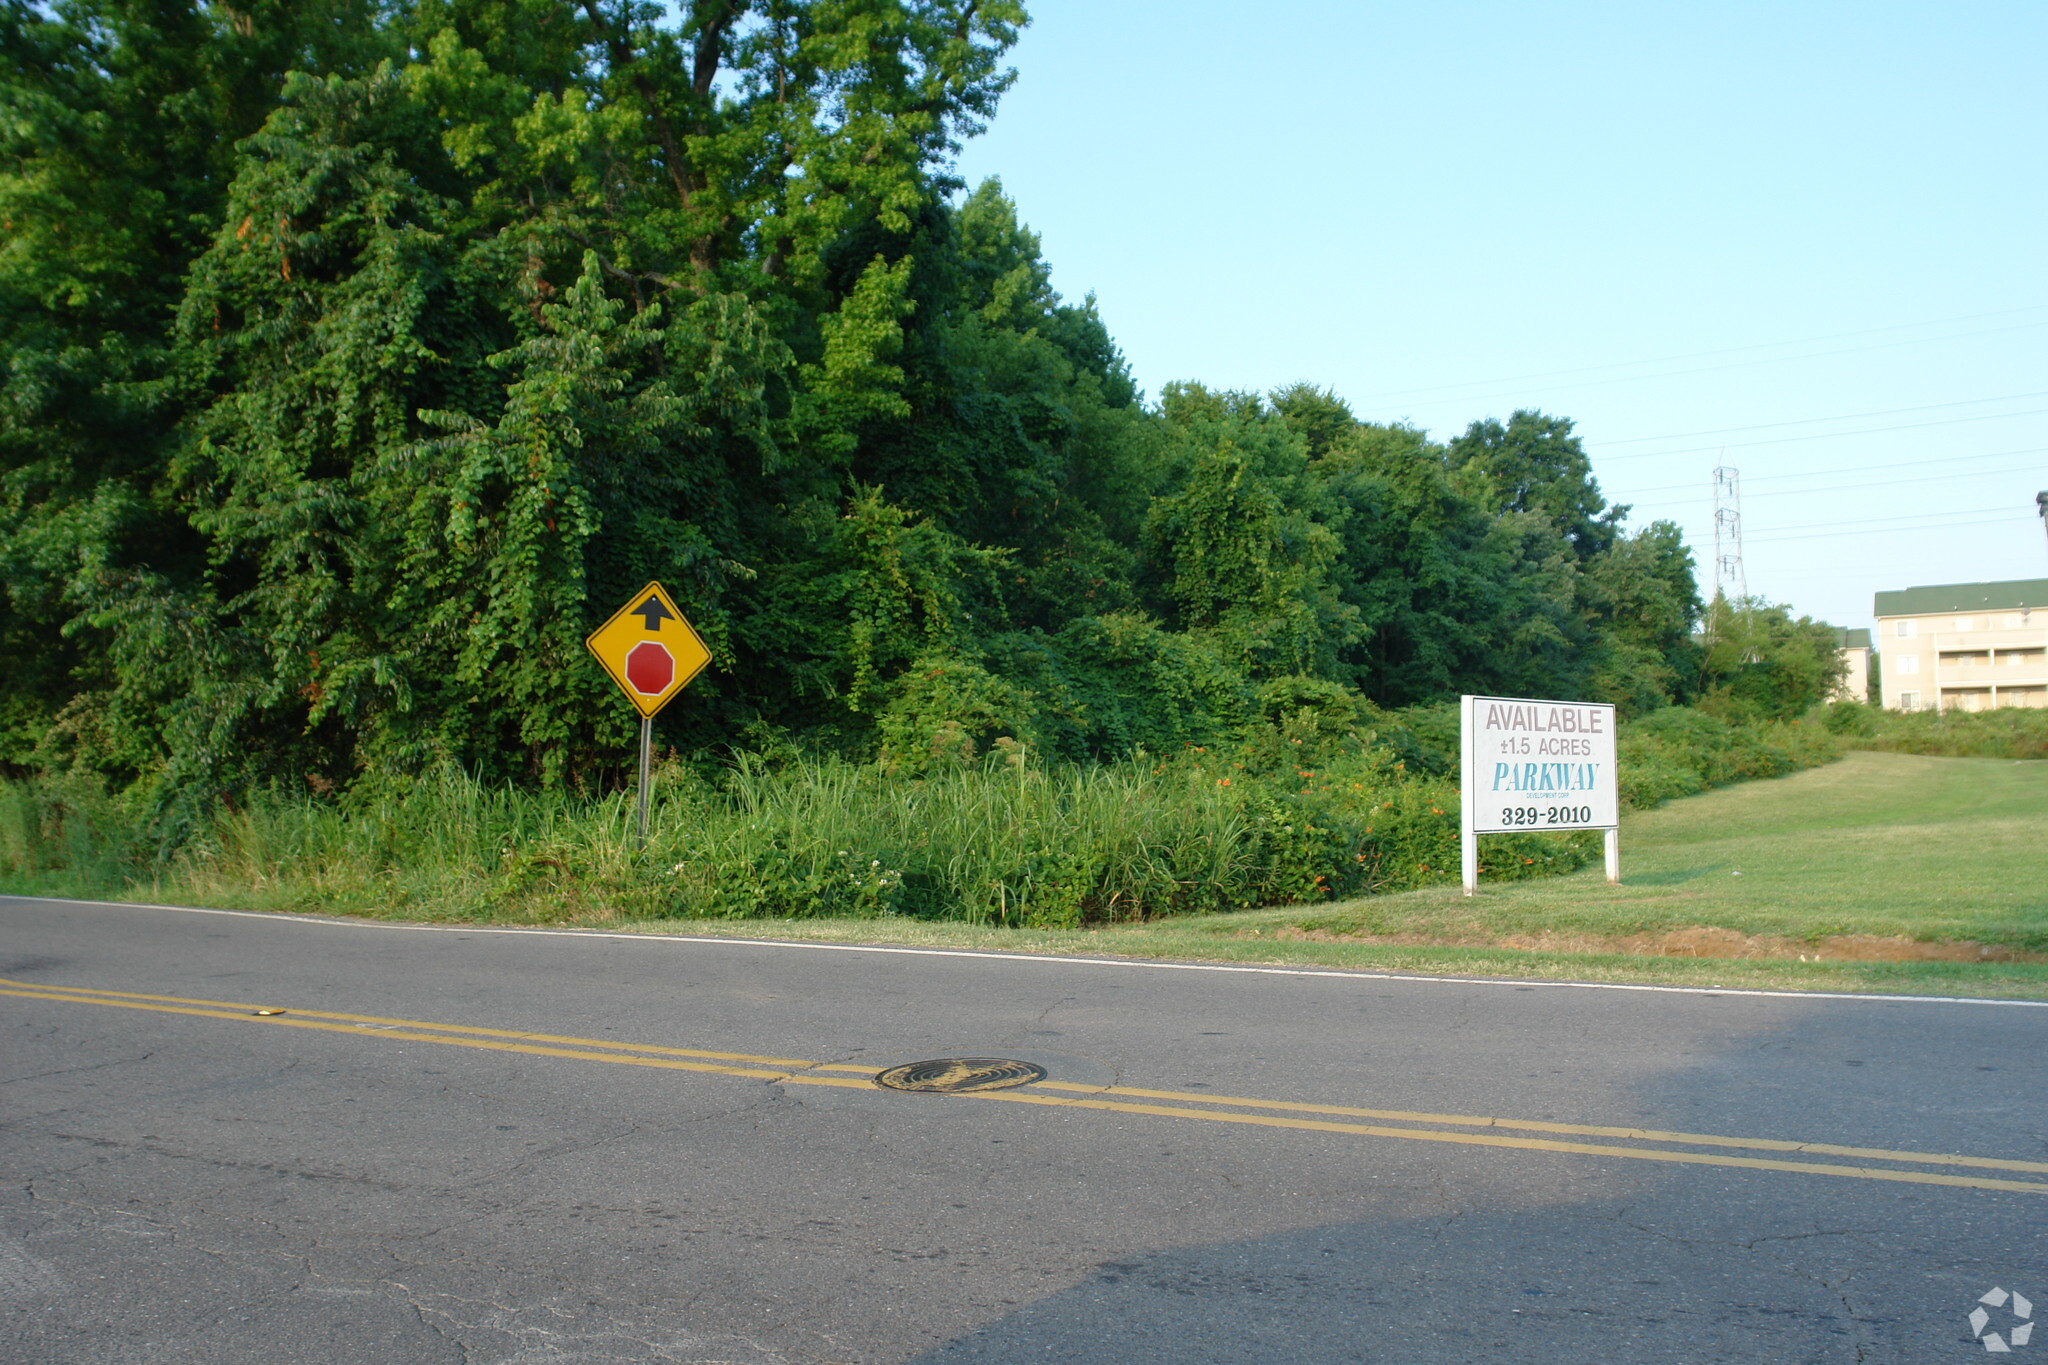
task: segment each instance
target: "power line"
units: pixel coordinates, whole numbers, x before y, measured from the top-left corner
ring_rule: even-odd
[[[1606,463],[1715,451],[1811,441],[1969,423],[1980,421],[2039,415],[2048,409],[2035,409],[2008,413],[1984,414],[1925,422],[1798,436],[1774,438],[1758,441],[1719,443],[1707,446],[1628,454],[1606,457]]]
[[[1751,543],[1769,543],[1885,533],[1896,534],[1903,530],[1916,532],[1963,528],[1980,528],[2013,524],[2021,521],[2032,522],[2034,518],[2029,517],[2006,517],[1988,521],[1976,519],[1901,528],[1876,527],[1795,535],[1752,537]]]
[[[1949,480],[1950,475],[1932,475],[1890,480],[1867,481],[1851,484],[1824,485],[1812,488],[1767,491],[1759,494],[1745,494],[1747,499],[1806,495],[1869,488],[1887,487]],[[2034,463],[2000,470],[1975,471],[1963,477],[1990,477],[2034,471],[2040,467]],[[1710,498],[1695,497],[1681,500],[1665,500],[1655,505],[1666,506],[1687,506],[1710,502]]]
[[[1639,361],[1616,362],[1558,370],[1363,394],[1360,401],[1410,396],[1502,384],[1563,377],[1637,365],[1651,365],[1801,345],[1808,345],[1923,327],[1938,327],[1993,318],[2048,311],[2048,305],[2033,305],[2023,307],[1788,340],[1655,357]]]
[[[1722,372],[1752,366],[1866,353],[1878,350],[1999,334],[2041,326],[2042,322],[2037,322],[1938,337],[1912,339],[1791,356],[1761,357],[1753,360],[1681,370],[1669,370],[1550,386],[1546,392],[1553,393],[1624,383],[1638,384],[1661,379]],[[1527,391],[1514,391],[1476,394],[1462,397],[1449,397],[1426,401],[1440,404],[1457,403],[1468,407],[1489,404]]]
[[[1983,509],[1952,509],[1935,512],[1866,519],[1873,522],[1907,522],[1933,517],[1962,517],[1994,513],[2008,509],[2009,504]],[[1819,530],[1840,526],[1843,520],[1839,518],[1829,522],[1804,524],[1785,527],[1767,527],[1760,533],[1764,536],[1786,531]],[[1897,526],[1888,529],[1908,530],[1917,529],[1909,526]]]
[[[1812,531],[1824,531],[1842,526],[1845,521],[1860,523],[1874,529],[1885,529],[1909,531],[1920,528],[1908,525],[1878,525],[1878,523],[1901,523],[1941,517],[1964,517],[1985,515],[2009,509],[2012,504],[2004,503],[1996,507],[1981,509],[1947,509],[1931,512],[1872,518],[1838,518],[1827,522],[1799,524],[1764,528],[1757,539],[1775,537],[1787,532]]]
[[[1880,472],[1893,469],[1925,466],[1932,464],[1952,464],[1967,461],[2048,453],[2048,448],[2024,448],[1964,456],[1942,457],[1877,465],[1846,466],[1796,473],[1750,477],[1749,483],[1866,472]],[[1635,495],[1697,487],[1697,481],[1637,490]]]
[[[1885,416],[1989,403],[2020,400],[2048,396],[2048,391],[2044,391],[1859,413],[1689,432],[1656,436],[1597,441],[1599,447],[1645,443],[1669,439],[1685,439],[1698,436],[1729,434],[1740,432]]]
[[[1760,536],[1773,536],[1788,532],[1829,530],[1850,523],[1868,526],[1874,529],[1913,530],[1918,528],[1905,525],[1879,525],[1879,523],[1900,523],[1939,517],[1962,517],[1984,515],[2008,509],[2011,504],[2003,504],[1999,507],[1980,509],[1946,509],[1941,511],[1874,518],[1838,518],[1826,522],[1767,527],[1760,532]]]

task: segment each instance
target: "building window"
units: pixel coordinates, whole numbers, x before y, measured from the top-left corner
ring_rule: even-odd
[[[1915,691],[1904,691],[1899,694],[1899,705],[1901,709],[1910,711],[1919,708],[1919,694]]]
[[[1916,654],[1906,654],[1900,656],[1897,662],[1897,672],[1902,675],[1910,675],[1919,673],[1920,657]]]
[[[1917,636],[1917,620],[1898,620],[1895,624],[1895,633],[1898,638],[1913,638]]]

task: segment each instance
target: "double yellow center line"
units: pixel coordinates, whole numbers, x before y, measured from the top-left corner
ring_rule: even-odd
[[[1962,1172],[1999,1171],[2048,1177],[2048,1163],[1783,1140],[1319,1104],[1047,1080],[1016,1089],[965,1093],[959,1098],[1460,1145],[1798,1173],[1809,1175],[2048,1194],[2048,1181],[2003,1178]],[[102,1006],[530,1055],[740,1077],[787,1084],[873,1089],[874,1066],[693,1049],[295,1008],[281,1012],[254,1004],[0,980],[0,996]],[[1732,1154],[1740,1150],[1885,1163],[1870,1165]]]

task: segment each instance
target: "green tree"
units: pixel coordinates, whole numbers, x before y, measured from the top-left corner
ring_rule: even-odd
[[[1327,677],[1338,671],[1340,654],[1360,637],[1358,612],[1339,598],[1330,577],[1341,546],[1329,522],[1338,509],[1310,470],[1304,442],[1254,395],[1213,393],[1198,385],[1172,385],[1162,406],[1168,433],[1169,483],[1153,500],[1144,533],[1155,592],[1168,617],[1185,629],[1208,632],[1220,650],[1258,678],[1295,673]]]
[[[160,484],[180,406],[170,374],[170,329],[187,268],[209,242],[235,171],[237,143],[263,125],[294,65],[358,75],[401,48],[374,5],[348,0],[253,0],[237,8],[154,0],[0,0],[0,351],[0,652],[9,659],[5,703],[0,709],[0,764],[23,764],[72,698],[110,682],[109,637],[84,617],[122,594],[136,572],[187,582],[204,568],[202,547],[163,500]],[[73,738],[101,727],[66,723]]]
[[[1493,418],[1475,422],[1449,444],[1447,455],[1458,471],[1462,487],[1495,512],[1537,516],[1563,538],[1580,561],[1587,561],[1611,547],[1628,508],[1608,505],[1592,477],[1590,462],[1570,420],[1518,409],[1504,426]]]
[[[1341,600],[1358,611],[1364,645],[1348,652],[1350,680],[1383,706],[1410,705],[1465,691],[1536,695],[1575,695],[1583,682],[1590,632],[1579,597],[1579,567],[1546,522],[1533,512],[1499,513],[1462,489],[1446,450],[1412,427],[1359,424],[1335,440],[1313,471],[1342,510],[1331,521],[1343,544],[1333,577]]]
[[[1847,667],[1837,646],[1838,629],[1804,616],[1794,618],[1788,608],[1753,596],[1733,601],[1717,596],[1706,610],[1698,705],[1701,709],[1730,720],[1794,718],[1826,699]]]
[[[1008,84],[997,62],[1023,17],[1015,5],[883,0],[690,4],[673,24],[651,5],[445,0],[413,6],[192,11],[97,4],[5,10],[13,163],[0,200],[15,217],[0,299],[26,401],[8,411],[4,632],[27,643],[44,706],[9,708],[13,754],[70,698],[69,754],[132,776],[160,766],[170,784],[219,789],[268,771],[335,771],[446,758],[560,781],[593,765],[613,729],[577,643],[601,600],[658,573],[676,586],[747,698],[700,683],[696,715],[780,712],[797,699],[807,638],[761,628],[771,582],[829,573],[844,539],[806,509],[837,505],[885,434],[914,418],[904,366],[923,246],[936,259],[951,228],[942,162]],[[911,656],[855,630],[829,668],[851,706]],[[50,397],[55,364],[83,375],[61,404]],[[95,624],[66,641],[55,626],[85,606]],[[119,754],[91,743],[119,729],[139,737]],[[92,223],[101,260],[65,237]]]
[[[1700,647],[1694,639],[1704,610],[1696,585],[1693,560],[1677,524],[1659,520],[1631,536],[1622,536],[1587,565],[1588,596],[1598,617],[1600,641],[1590,685],[1593,697],[1618,704],[1625,716],[1638,715],[1662,706],[1689,700],[1701,672]]]
[[[393,776],[452,761],[481,776],[587,787],[618,780],[633,721],[579,642],[647,578],[663,579],[711,645],[715,663],[662,719],[662,740],[696,755],[754,742],[831,748],[918,770],[1010,741],[1078,762],[1242,738],[1344,744],[1366,706],[1433,702],[1461,690],[1610,698],[1639,710],[1704,691],[1723,707],[1780,708],[1804,686],[1769,628],[1729,659],[1699,657],[1690,559],[1670,525],[1624,535],[1567,420],[1524,411],[1440,443],[1411,428],[1362,423],[1334,393],[1301,383],[1268,396],[1176,383],[1147,405],[1092,298],[1063,299],[1036,237],[995,180],[967,189],[949,164],[1010,83],[1001,61],[1025,17],[1013,0],[256,0],[241,8],[173,0],[0,0],[0,345],[1,765],[79,765],[158,796],[167,833],[238,786]]]

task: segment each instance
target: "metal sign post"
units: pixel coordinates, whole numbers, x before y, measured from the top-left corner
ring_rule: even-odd
[[[1475,750],[1472,738],[1472,719],[1475,697],[1467,695],[1460,697],[1461,740],[1460,751],[1460,853],[1462,886],[1465,896],[1476,895],[1478,880],[1478,850],[1475,823]]]
[[[636,852],[644,852],[646,843],[650,778],[652,718],[643,716],[640,723],[638,774]]]
[[[1477,839],[1480,833],[1603,830],[1606,879],[1619,885],[1618,794],[1615,742],[1615,708],[1611,705],[1466,695],[1461,697],[1460,796],[1461,871],[1465,895],[1476,895],[1479,871]]]
[[[655,714],[696,676],[710,660],[710,651],[657,581],[650,583],[586,639],[586,646],[640,714],[636,835],[636,851],[644,852],[647,836],[652,740],[652,720]]]

